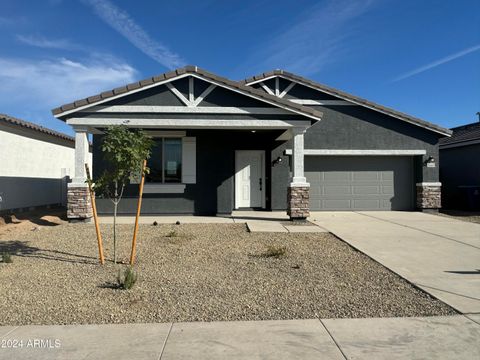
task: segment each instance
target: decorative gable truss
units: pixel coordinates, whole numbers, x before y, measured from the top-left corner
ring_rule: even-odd
[[[280,98],[284,98],[294,86],[299,83],[292,81],[289,79],[278,76],[274,76],[266,79],[252,82],[246,85],[258,87],[262,89],[267,93],[271,95],[276,96]],[[304,99],[299,99],[291,97],[287,99],[294,103],[302,105],[315,105],[319,106],[324,105],[333,105],[350,106],[354,106],[358,104],[356,104],[349,101],[341,100],[334,100],[328,99],[324,100]],[[289,82],[287,86],[282,89],[280,85],[280,79],[284,80]],[[265,83],[268,80],[270,80],[270,84]],[[304,86],[299,84],[298,86]],[[273,85],[273,88],[270,87]]]
[[[210,84],[195,100],[194,95],[194,77],[188,77],[189,84],[189,88],[188,99],[171,83],[166,83],[166,85],[171,92],[181,101],[188,107],[197,107],[205,98],[209,94],[218,86],[214,84]]]

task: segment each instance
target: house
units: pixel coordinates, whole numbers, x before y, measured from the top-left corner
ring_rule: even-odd
[[[44,206],[66,204],[67,188],[67,178],[74,166],[75,148],[75,138],[5,114],[0,114],[0,213],[4,213]]]
[[[473,210],[480,210],[480,122],[473,123],[453,128],[453,133],[451,137],[440,139],[440,178],[443,185],[443,189],[442,200],[446,208],[450,209]]]
[[[183,68],[64,105],[53,110],[53,114],[74,128],[76,135],[76,156],[75,177],[69,189],[72,194],[70,208],[87,196],[83,164],[86,153],[87,133],[93,134],[93,170],[99,175],[105,168],[100,151],[103,130],[107,125],[118,124],[145,129],[157,142],[148,166],[153,170],[146,183],[142,212],[153,214],[229,214],[235,209],[287,210],[291,218],[306,218],[311,210],[432,210],[440,208],[441,188],[438,171],[438,140],[451,134],[449,130],[283,71],[274,71],[239,82],[229,80],[193,66]],[[130,184],[119,208],[120,213],[133,214],[136,208],[138,189],[137,184]],[[113,211],[107,199],[97,199],[100,214]],[[71,215],[83,219],[89,215],[81,212]]]

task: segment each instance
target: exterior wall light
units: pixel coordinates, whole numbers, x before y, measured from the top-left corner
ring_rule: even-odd
[[[281,163],[283,160],[280,156],[278,157],[272,162],[272,166],[274,166]]]
[[[435,163],[436,165],[435,158],[433,156],[429,156],[427,160],[424,161],[425,166],[428,167],[434,168],[436,166]]]

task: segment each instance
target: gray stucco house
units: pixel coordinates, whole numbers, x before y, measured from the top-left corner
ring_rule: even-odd
[[[103,129],[111,123],[146,129],[157,142],[148,166],[153,170],[147,179],[141,212],[148,214],[229,214],[236,209],[287,210],[292,218],[306,218],[311,210],[391,210],[438,209],[440,205],[440,188],[438,166],[438,143],[440,138],[451,135],[449,130],[284,71],[277,70],[237,82],[216,75],[193,66],[187,67],[153,77],[62,106],[53,110],[55,116],[71,125],[75,129],[77,160],[74,179],[70,187],[69,206],[78,210],[71,217],[84,218],[90,216],[87,206],[79,206],[87,197],[83,164],[87,146],[87,133],[93,133],[93,173],[100,174],[105,168],[100,150]],[[119,206],[122,214],[132,214],[135,210],[138,187],[133,180]],[[109,201],[98,199],[99,213],[110,213]]]
[[[480,122],[476,122],[469,124],[452,128],[453,133],[451,137],[440,139],[440,178],[443,185],[442,199],[444,206],[449,209],[472,210],[480,210]]]

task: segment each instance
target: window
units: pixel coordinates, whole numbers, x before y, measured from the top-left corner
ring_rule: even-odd
[[[180,183],[182,179],[182,138],[155,138],[155,143],[152,149],[151,156],[148,162],[148,166],[150,169],[150,173],[146,175],[146,182],[155,183]]]

